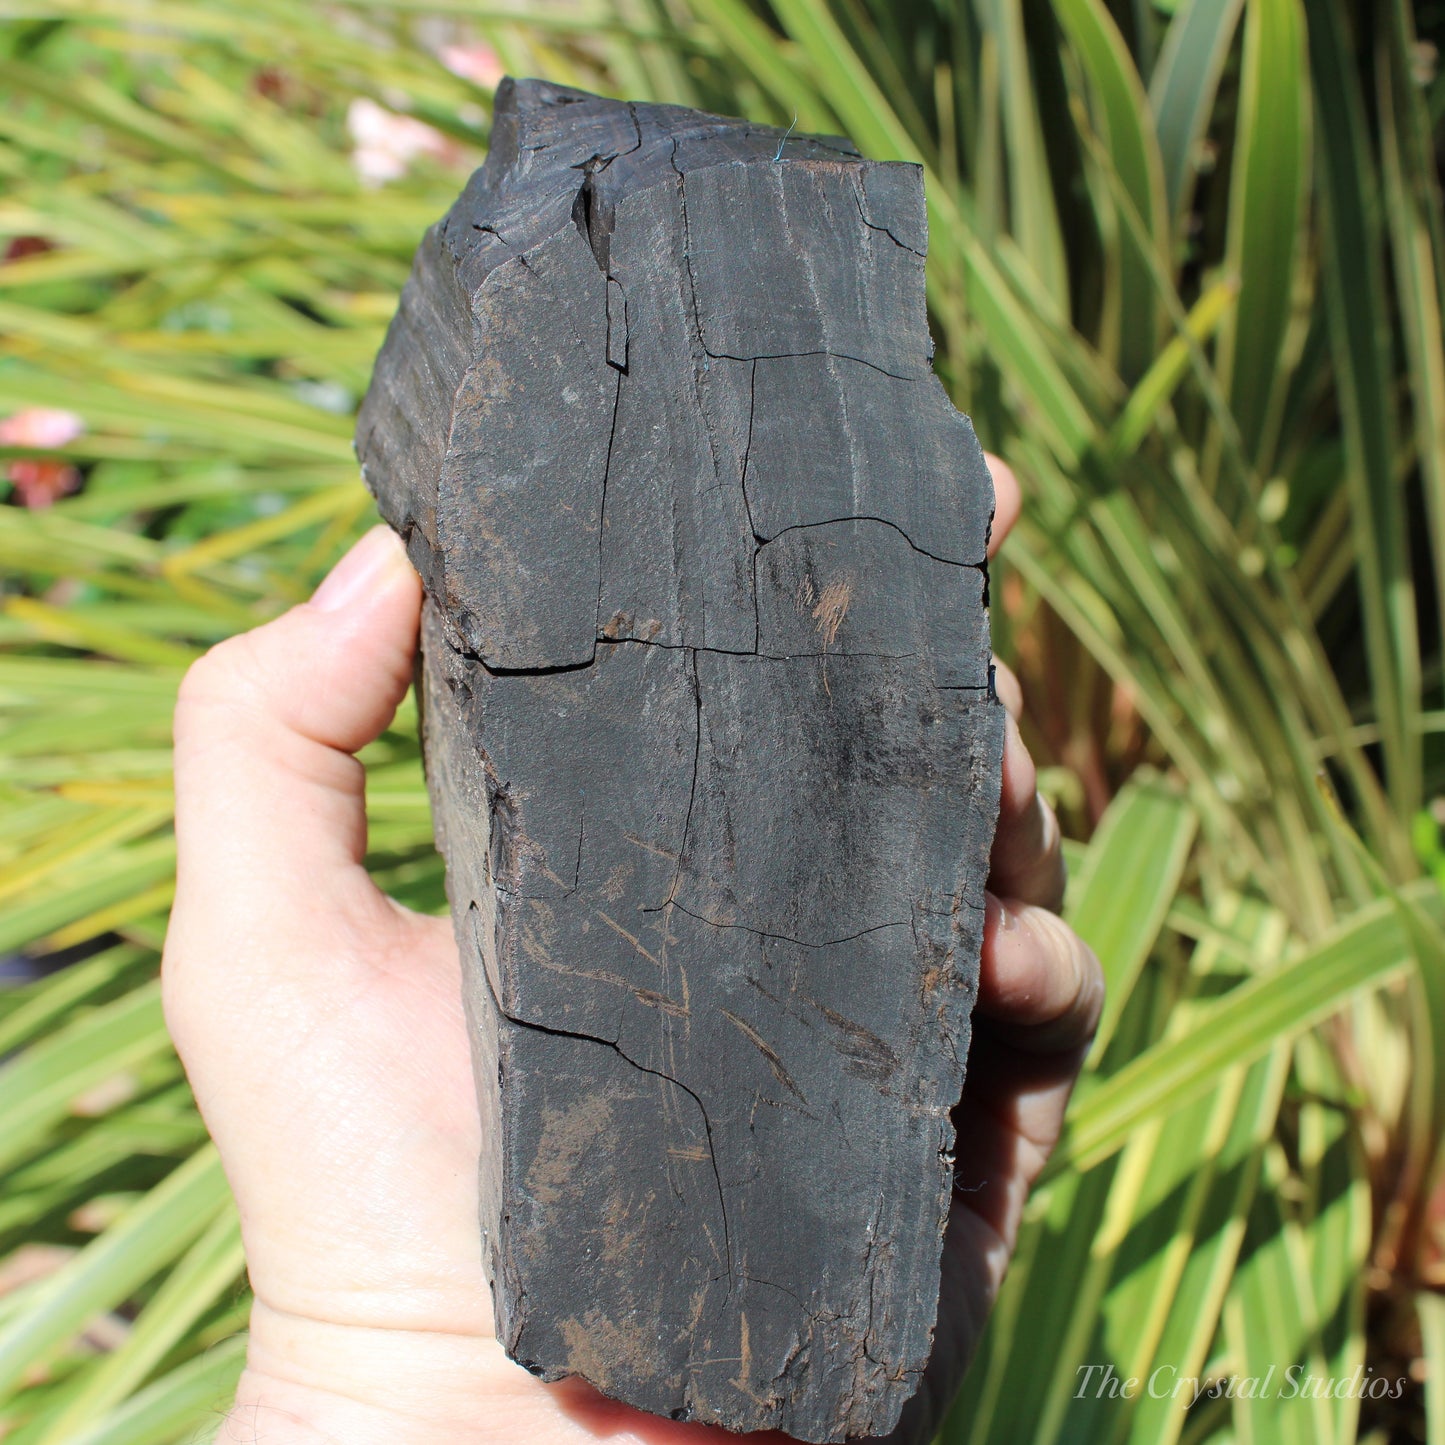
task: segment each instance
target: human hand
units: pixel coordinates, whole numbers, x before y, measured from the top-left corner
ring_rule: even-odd
[[[220,1439],[263,1445],[507,1442],[582,1445],[609,1436],[622,1445],[723,1445],[727,1432],[657,1418],[605,1399],[577,1380],[547,1386],[507,1359],[493,1335],[490,1294],[481,1268],[476,1175],[481,1143],[451,922],[416,914],[385,897],[365,873],[364,777],[354,754],[387,726],[411,679],[422,590],[395,536],[379,527],[353,549],[307,604],[214,649],[187,674],[176,713],[178,888],[162,969],[167,1020],[238,1200],[254,1300],[247,1367]],[[925,1430],[955,1388],[1006,1268],[1026,1195],[1051,1150],[1103,998],[1097,961],[1055,914],[1064,886],[1057,823],[1037,794],[1033,766],[1017,732],[1018,684],[1000,668],[998,690],[1010,712],[968,1083],[957,1113],[961,1143],[934,1360],[900,1430]],[[998,504],[992,545],[1001,541],[1019,510],[1013,474],[993,460]]]

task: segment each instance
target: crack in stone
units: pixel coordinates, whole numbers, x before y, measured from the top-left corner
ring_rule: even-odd
[[[576,893],[581,888],[581,866],[584,848],[586,812],[585,799],[579,810],[578,836],[573,885],[566,897]]]
[[[698,1093],[688,1085],[672,1075],[639,1062],[624,1050],[618,1041],[576,1030],[563,1029],[542,1024],[513,1014],[502,1005],[487,969],[483,966],[481,971],[486,982],[488,993],[498,1013],[514,1025],[538,1033],[590,1042],[609,1049],[634,1068],[672,1084],[690,1096],[697,1105],[703,1121],[723,1226],[725,1250],[725,1276],[729,1281],[728,1294],[731,1294],[733,1277],[731,1236],[726,1204],[726,1196],[721,1180],[711,1122],[706,1106]],[[473,902],[470,907],[474,917],[480,914]]]
[[[489,664],[479,655],[469,649],[458,648],[449,643],[458,655],[476,663],[488,674],[495,677],[539,677],[583,671],[592,667],[596,659],[596,643],[594,642],[593,654],[584,660],[570,663],[510,668]]]
[[[470,226],[472,230],[484,235],[489,235],[493,237],[504,246],[510,250],[515,250],[515,246],[492,225],[473,222]]]
[[[477,664],[489,675],[497,678],[516,677],[540,677],[584,671],[596,665],[598,647],[634,646],[735,658],[752,658],[769,662],[809,661],[825,658],[830,660],[869,659],[888,661],[906,661],[918,656],[916,652],[897,653],[824,651],[780,654],[768,652],[735,650],[691,644],[663,643],[652,639],[598,635],[595,639],[593,654],[587,659],[573,663],[511,668],[491,665],[472,650],[447,643],[457,655]],[[936,685],[938,691],[988,692],[987,685]]]
[[[715,359],[708,349],[704,339],[695,273],[692,264],[692,241],[687,206],[685,173],[677,166],[678,137],[673,136],[668,160],[676,176],[683,242],[683,265],[692,320],[692,340],[697,348],[694,357],[694,393],[698,410],[708,434],[715,474],[721,474],[713,423],[696,378],[698,356],[703,357],[701,371],[708,372],[708,359]],[[756,364],[754,361],[749,382],[749,408],[747,436],[741,461],[739,482],[749,533],[754,534],[750,501],[747,494],[746,477],[754,418]],[[754,652],[757,650],[761,627],[757,591],[756,552],[750,560],[750,585],[755,624]]]
[[[617,430],[622,388],[627,373],[619,371],[615,378],[613,407],[598,508],[598,584],[597,603],[594,616],[594,631],[600,633],[602,625],[601,616],[606,575],[604,565],[604,552],[607,523],[606,508],[609,481]],[[593,653],[586,666],[596,661],[596,642],[594,641]]]
[[[684,245],[684,261],[688,275],[697,339],[704,356],[713,360],[749,361],[795,359],[819,356],[851,361],[897,380],[908,382],[920,380],[918,376],[893,372],[873,361],[853,354],[824,348],[795,352],[740,355],[712,350],[706,343],[697,297],[696,277],[692,267],[692,247],[686,197],[686,173],[677,166],[677,138],[674,136],[669,157],[670,163],[678,178]]]
[[[815,357],[822,357],[853,362],[896,380],[907,382],[918,382],[924,379],[919,376],[894,372],[871,360],[845,352],[825,348],[783,353],[760,353],[752,355],[735,355],[731,353],[713,351],[704,346],[704,352],[711,359],[744,362],[751,361],[801,359]]]
[[[908,920],[896,920],[871,926],[840,938],[820,941],[808,941],[738,923],[728,923],[699,914],[689,909],[671,896],[663,905],[638,909],[643,913],[656,913],[669,906],[677,908],[681,912],[699,922],[716,928],[742,931],[761,938],[784,942],[811,949],[834,947],[877,932],[893,928],[910,926]]]
[[[692,657],[692,683],[695,706],[695,744],[692,775],[688,804],[681,833],[673,879],[663,908],[673,903],[681,877],[695,800],[697,784],[700,769],[702,722],[702,696],[695,650]]]
[[[749,385],[749,402],[748,425],[740,472],[740,485],[749,531],[756,543],[758,534],[753,519],[751,504],[747,488],[747,475],[752,446],[756,406],[756,389],[757,361],[753,360],[751,367]],[[755,545],[751,559],[751,583],[755,625],[754,652],[760,651],[761,629],[761,615],[758,597],[757,576],[757,558],[761,548]]]
[[[677,166],[678,138],[674,135],[668,160],[678,179],[678,191],[683,233],[683,260],[688,280],[688,287],[694,321],[694,328],[699,347],[704,356],[710,356],[703,338],[703,330],[698,302],[696,280],[691,261],[691,236],[687,206],[685,173]]]
[[[872,522],[888,527],[897,532],[913,551],[941,564],[982,573],[987,581],[987,561],[977,562],[962,562],[929,551],[915,543],[902,527],[888,519],[874,515],[860,514],[850,514],[842,517],[792,524],[767,537],[755,532],[754,537],[759,550],[792,532],[853,522]]]
[[[727,649],[690,644],[664,643],[650,639],[602,636],[597,639],[599,645],[608,646],[638,645],[670,651],[682,651],[728,657],[747,658],[778,662],[818,660],[826,657],[832,660],[855,658],[868,658],[882,660],[907,660],[918,656],[915,652],[899,653],[861,652],[829,652],[825,650],[814,652],[780,654],[768,652]],[[982,691],[984,685],[979,685],[975,690]]]
[[[863,208],[862,198],[855,189],[854,198],[859,210],[860,218],[864,226],[871,230],[883,233],[901,249],[926,261],[926,253],[905,244],[888,227],[870,221]]]

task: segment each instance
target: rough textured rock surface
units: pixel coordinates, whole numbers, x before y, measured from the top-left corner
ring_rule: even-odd
[[[933,1335],[955,1142],[949,1111],[962,1091],[1004,729],[990,679],[984,560],[994,497],[977,441],[931,371],[924,293],[925,211],[917,167],[864,162],[844,140],[798,136],[666,106],[624,105],[533,81],[500,88],[491,154],[451,211],[425,238],[363,409],[357,443],[367,479],[427,584],[422,686],[428,773],[466,982],[485,1141],[481,1212],[500,1337],[511,1355],[547,1380],[577,1373],[611,1395],[658,1414],[823,1441],[888,1433],[919,1384]]]

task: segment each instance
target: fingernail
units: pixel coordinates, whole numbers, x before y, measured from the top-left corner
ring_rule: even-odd
[[[369,593],[374,592],[389,572],[407,561],[399,540],[389,526],[378,525],[362,537],[342,558],[322,582],[310,600],[311,605],[322,611],[331,612],[342,610]]]
[[[1010,931],[1017,925],[1017,917],[995,894],[985,891],[985,929],[994,933]]]

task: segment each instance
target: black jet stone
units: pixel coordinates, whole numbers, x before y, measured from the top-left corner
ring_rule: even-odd
[[[893,1431],[931,1356],[956,1141],[950,1114],[963,1085],[1000,770],[1004,715],[991,690],[985,559],[994,495],[978,442],[932,372],[924,293],[925,208],[919,167],[862,160],[845,140],[800,136],[669,106],[621,104],[533,80],[499,89],[491,153],[453,208],[424,238],[362,410],[357,441],[366,479],[427,585],[420,686],[428,779],[462,961],[482,1117],[481,1223],[500,1339],[511,1356],[548,1381],[578,1374],[609,1395],[662,1415],[825,1442]]]

